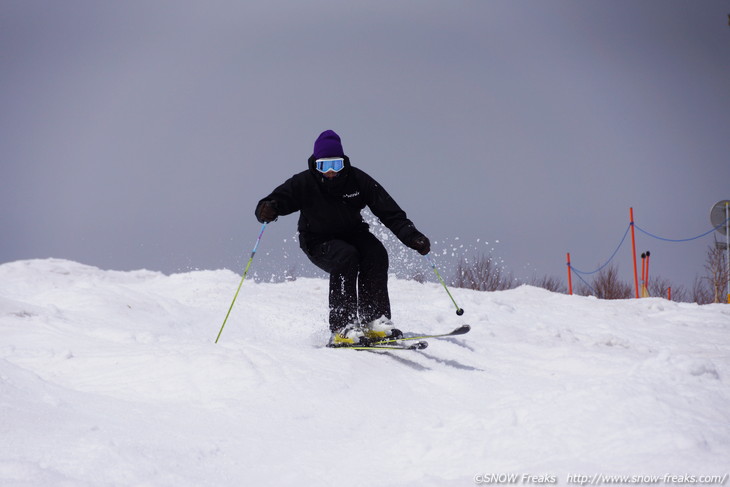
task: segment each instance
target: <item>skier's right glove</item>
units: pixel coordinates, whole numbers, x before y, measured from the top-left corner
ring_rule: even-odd
[[[257,219],[260,223],[269,223],[276,220],[279,217],[277,209],[276,201],[272,200],[265,200],[260,203],[255,211],[255,215]]]

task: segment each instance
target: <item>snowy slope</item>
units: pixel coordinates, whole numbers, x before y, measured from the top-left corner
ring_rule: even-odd
[[[656,299],[609,301],[561,295],[530,287],[493,293],[452,290],[466,313],[460,318],[438,284],[391,280],[394,319],[404,331],[442,332],[468,322],[474,327],[467,336],[432,342],[426,351],[375,353],[323,348],[328,336],[326,321],[327,281],[316,278],[278,284],[245,283],[219,344],[213,342],[241,277],[230,271],[202,271],[168,276],[150,271],[109,272],[72,262],[52,259],[14,262],[0,266],[0,485],[144,486],[337,485],[475,486],[475,476],[513,473],[554,476],[558,484],[567,485],[568,475],[623,474],[726,475],[730,470],[730,305],[699,306]]]

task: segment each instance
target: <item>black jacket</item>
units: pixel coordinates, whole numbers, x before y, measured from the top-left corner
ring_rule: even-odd
[[[345,168],[334,180],[329,180],[314,169],[314,157],[309,159],[309,169],[294,175],[258,203],[255,213],[258,219],[261,205],[264,201],[273,202],[279,216],[301,211],[298,224],[301,248],[307,253],[314,246],[328,240],[344,237],[354,232],[367,231],[368,227],[361,215],[361,210],[368,206],[374,215],[406,245],[421,234],[407,217],[405,213],[381,185],[365,172],[350,165],[349,159],[345,156]]]

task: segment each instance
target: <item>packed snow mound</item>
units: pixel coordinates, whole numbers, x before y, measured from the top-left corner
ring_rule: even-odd
[[[218,345],[214,341],[241,277],[226,269],[169,275],[143,270],[131,272],[106,271],[69,261],[53,259],[12,262],[0,266],[0,486],[72,485],[209,486],[273,485],[364,486],[382,485],[433,486],[473,485],[492,475],[534,475],[564,486],[577,475],[611,474],[723,476],[730,471],[730,305],[698,305],[655,299],[612,301],[562,295],[531,287],[491,293],[452,289],[455,299],[467,312],[459,318],[440,284],[390,280],[393,319],[404,332],[446,332],[466,322],[473,326],[469,335],[432,341],[426,351],[362,352],[327,348],[327,280],[305,279],[275,284],[245,282]],[[521,476],[519,483],[535,483]]]

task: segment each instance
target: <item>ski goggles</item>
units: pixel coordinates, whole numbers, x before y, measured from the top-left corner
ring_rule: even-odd
[[[340,172],[344,167],[344,158],[338,157],[334,158],[323,158],[315,160],[315,169],[321,173],[325,173],[331,171],[336,172]]]

